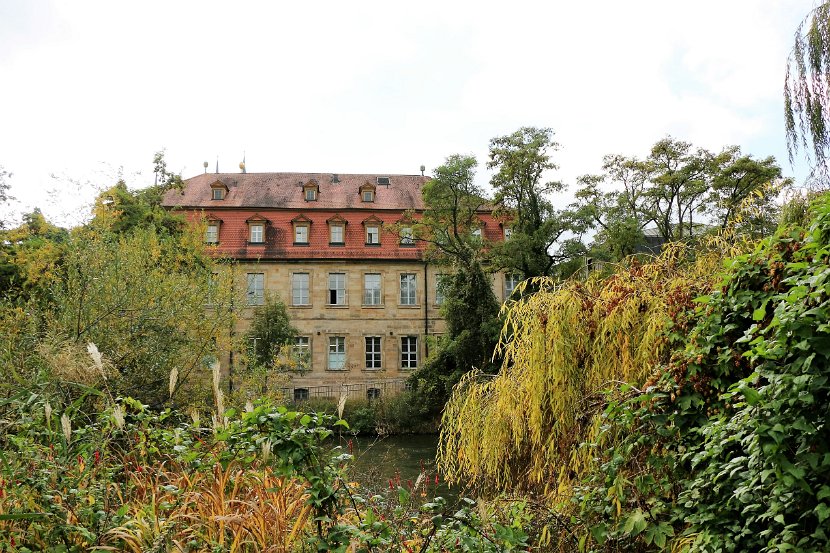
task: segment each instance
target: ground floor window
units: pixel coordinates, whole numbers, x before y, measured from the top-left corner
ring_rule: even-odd
[[[331,336],[329,340],[328,367],[331,370],[341,370],[345,369],[345,337],[339,336]]]
[[[365,369],[381,369],[381,337],[365,337]]]
[[[294,401],[304,401],[309,399],[309,390],[306,388],[295,388],[294,390],[293,397]]]
[[[368,388],[367,391],[367,399],[370,400],[375,400],[380,399],[381,395],[381,390],[378,388]]]

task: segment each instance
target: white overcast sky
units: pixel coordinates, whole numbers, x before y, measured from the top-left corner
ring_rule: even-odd
[[[576,176],[599,171],[603,154],[645,155],[652,144],[667,134],[716,151],[733,143],[759,158],[774,154],[788,175],[804,178],[803,162],[792,168],[786,158],[782,94],[785,63],[796,26],[814,4],[812,0],[591,1],[489,2],[331,2],[0,0],[0,165],[10,172],[17,213],[37,207],[62,224],[80,222],[97,187],[111,185],[121,171],[133,188],[151,183],[153,152],[166,147],[169,168],[187,178],[202,172],[204,161],[224,172],[236,171],[245,152],[249,172],[273,171],[415,173],[423,163],[429,172],[452,153],[472,153],[479,159],[479,182],[486,184],[490,176],[485,168],[488,140],[527,125],[552,127],[562,147],[554,156],[561,169],[549,176],[573,184]]]

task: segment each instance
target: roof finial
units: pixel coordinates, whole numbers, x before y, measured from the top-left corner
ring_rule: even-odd
[[[215,173],[217,174],[219,173],[219,169],[218,154],[217,155],[216,162],[216,166]]]
[[[243,152],[243,159],[239,166],[243,174],[247,173],[246,172],[246,155],[244,151]]]
[[[205,175],[207,171],[208,166],[209,168],[209,163],[206,161],[204,161],[203,163],[204,171]]]

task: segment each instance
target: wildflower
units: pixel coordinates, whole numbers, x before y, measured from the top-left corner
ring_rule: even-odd
[[[115,405],[112,411],[112,415],[118,429],[123,429],[124,427],[125,421],[124,417],[124,413],[122,408],[120,404]]]
[[[61,417],[61,425],[63,433],[67,443],[71,441],[72,430],[71,427],[71,422],[68,416],[64,413]]]
[[[175,391],[178,378],[178,369],[174,367],[171,371],[169,377],[169,387],[168,385],[169,396],[171,399]]]
[[[87,350],[91,357],[95,366],[101,374],[104,380],[106,380],[106,375],[103,368],[102,356],[97,347],[93,342],[89,342],[87,346]]]

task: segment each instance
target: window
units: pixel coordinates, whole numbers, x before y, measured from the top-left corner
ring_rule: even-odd
[[[264,273],[247,273],[247,291],[246,295],[248,305],[264,305]]]
[[[345,273],[329,273],[329,294],[328,305],[346,305]]]
[[[401,367],[405,369],[412,369],[417,368],[417,337],[411,336],[401,337]]]
[[[308,230],[309,230],[307,225],[296,225],[295,228],[294,244],[308,244]]]
[[[224,199],[224,192],[225,192],[223,188],[213,188],[212,191],[212,199],[215,200],[220,200]]]
[[[330,370],[345,370],[345,337],[339,336],[329,337],[328,368]]]
[[[205,242],[209,244],[217,244],[219,241],[219,223],[209,223],[206,229]]]
[[[365,369],[381,369],[381,337],[365,337]]]
[[[504,231],[504,238],[505,240],[509,240],[512,235],[512,228],[508,227],[505,227],[503,233]]]
[[[317,199],[317,189],[313,187],[310,187],[305,189],[305,200],[308,201],[316,201]]]
[[[449,275],[443,274],[436,274],[436,280],[435,301],[436,305],[440,305],[444,303],[445,299],[445,294],[447,287],[449,284]]]
[[[400,305],[416,305],[416,274],[400,274]]]
[[[364,190],[362,193],[362,201],[365,202],[374,202],[374,191],[372,190]]]
[[[382,301],[381,290],[381,274],[364,274],[364,297],[363,301],[364,305],[381,305]]]
[[[309,283],[310,277],[309,273],[293,273],[291,282],[292,288],[292,305],[297,306],[301,306],[310,305],[309,298]]]
[[[504,276],[505,282],[504,297],[506,301],[512,294],[518,284],[521,280],[521,275],[514,273],[509,273]]]
[[[378,388],[368,388],[367,391],[367,400],[371,401],[380,399],[381,395],[381,390]]]
[[[378,226],[366,226],[366,245],[378,245],[380,242],[380,235]]]
[[[401,238],[401,245],[409,246],[414,244],[413,233],[412,227],[403,227],[400,234]]]
[[[344,226],[341,224],[332,224],[330,227],[330,244],[344,244]]]
[[[309,399],[309,390],[306,388],[295,388],[293,394],[294,401],[304,401]]]
[[[390,177],[386,176],[378,176],[376,181],[378,185],[390,185]]]
[[[260,243],[264,242],[264,225],[261,223],[250,223],[250,243]]]
[[[311,357],[310,348],[310,338],[306,336],[297,336],[292,347],[292,356],[297,365],[298,370],[309,370]]]
[[[482,230],[480,227],[475,229],[472,232],[472,237],[477,240],[481,240],[482,236]]]

